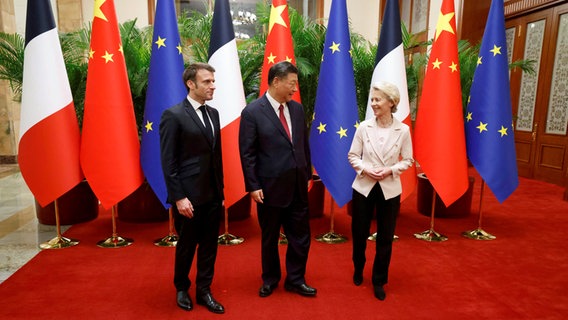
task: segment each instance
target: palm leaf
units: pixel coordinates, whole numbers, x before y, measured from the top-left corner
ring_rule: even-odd
[[[14,93],[14,101],[21,101],[23,73],[24,53],[25,41],[24,37],[18,34],[9,34],[0,32],[0,62],[0,79],[8,81],[11,89]]]

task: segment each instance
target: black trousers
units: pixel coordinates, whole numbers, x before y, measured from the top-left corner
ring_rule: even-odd
[[[262,279],[264,284],[269,285],[277,284],[281,278],[281,273],[278,246],[279,237],[281,225],[288,240],[286,255],[286,282],[292,284],[297,285],[305,283],[305,277],[306,267],[311,238],[309,221],[308,204],[300,199],[297,195],[294,200],[289,206],[284,208],[278,207],[268,206],[264,204],[257,204],[257,209],[259,224],[261,228],[261,241]]]
[[[353,189],[352,233],[353,243],[353,252],[352,259],[354,264],[355,272],[362,272],[366,261],[365,250],[366,252],[367,239],[370,233],[370,227],[373,214],[376,208],[377,234],[375,256],[373,265],[372,280],[373,285],[378,286],[382,286],[388,282],[388,272],[391,258],[394,233],[396,225],[396,219],[400,209],[400,195],[392,199],[385,200],[380,184],[376,183],[367,198]]]
[[[175,204],[173,205],[175,229],[179,236],[176,248],[175,257],[174,284],[177,291],[187,291],[191,285],[189,278],[189,272],[197,249],[197,264],[196,289],[198,293],[209,293],[213,277],[218,245],[217,241],[219,233],[219,226],[223,212],[222,201],[213,201],[206,204],[198,206],[194,206],[194,217],[190,219],[184,216],[179,213]]]

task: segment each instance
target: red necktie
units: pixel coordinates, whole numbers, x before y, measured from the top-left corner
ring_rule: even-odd
[[[279,107],[279,117],[282,124],[290,140],[291,137],[289,128],[283,111],[284,107],[285,106],[281,105]]]

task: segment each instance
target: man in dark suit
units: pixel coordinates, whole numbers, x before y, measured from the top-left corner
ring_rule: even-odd
[[[244,175],[246,189],[257,204],[257,213],[262,235],[262,276],[263,284],[258,292],[261,297],[268,297],[276,287],[281,278],[280,262],[278,250],[278,241],[281,225],[289,241],[286,255],[286,270],[285,289],[306,296],[315,296],[317,291],[305,283],[306,266],[311,237],[309,224],[307,187],[311,174],[311,166],[307,127],[303,107],[300,103],[292,100],[292,96],[298,89],[298,69],[290,63],[285,61],[276,64],[270,68],[268,76],[269,88],[265,95],[246,106],[241,114],[239,138],[240,157]]]
[[[172,204],[175,226],[179,238],[176,246],[174,280],[177,293],[177,305],[184,310],[190,310],[194,307],[188,293],[191,283],[189,279],[190,268],[197,248],[196,302],[205,306],[213,313],[224,313],[224,307],[212,297],[210,287],[213,277],[218,245],[217,241],[220,223],[223,211],[223,177],[219,114],[217,110],[204,103],[212,99],[215,88],[214,67],[204,63],[193,63],[183,72],[183,80],[189,91],[187,98],[178,104],[164,111],[160,123],[160,142],[162,163],[168,194],[168,202]]]

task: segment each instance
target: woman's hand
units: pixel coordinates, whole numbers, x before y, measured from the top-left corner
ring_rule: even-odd
[[[363,170],[364,174],[375,180],[380,181],[384,179],[392,174],[392,170],[388,167],[376,167],[378,168],[367,169],[367,168]]]

